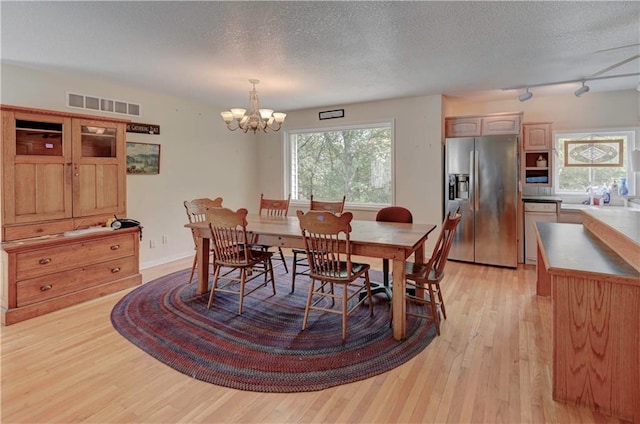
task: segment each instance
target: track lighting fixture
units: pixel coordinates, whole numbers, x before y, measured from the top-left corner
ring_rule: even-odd
[[[585,85],[585,83],[586,82],[582,81],[582,86],[575,91],[574,93],[576,97],[579,97],[588,92],[589,92],[590,88],[589,86]]]
[[[522,102],[526,101],[532,98],[533,97],[533,93],[530,92],[528,87],[527,86],[526,90],[527,91],[519,96],[519,100]]]
[[[536,87],[543,87],[567,84],[576,83],[582,83],[582,86],[577,89],[574,93],[577,97],[579,97],[590,91],[590,87],[585,84],[588,81],[601,80],[615,78],[620,78],[640,76],[640,72],[638,73],[634,73],[618,75],[592,77],[575,80],[570,80],[536,84],[532,84],[503,88],[502,89],[503,91],[512,90],[517,90],[526,89],[526,92],[519,96],[519,100],[522,102],[532,99],[533,95],[529,90]],[[636,89],[640,92],[640,84]]]

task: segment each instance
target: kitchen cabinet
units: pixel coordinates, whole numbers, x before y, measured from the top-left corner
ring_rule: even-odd
[[[551,139],[552,141],[551,131],[552,123],[523,123],[523,147],[525,151],[547,151],[551,150]]]
[[[141,275],[139,271],[139,232],[137,228],[131,228],[76,236],[54,235],[39,239],[31,239],[3,244],[2,252],[3,286],[0,292],[2,324],[8,325],[50,312],[77,303],[127,288],[141,283]]]
[[[490,135],[504,135],[521,134],[521,129],[522,113],[503,113],[497,114],[473,116],[445,117],[445,137],[449,138],[454,137],[472,137]]]
[[[558,222],[563,223],[568,223],[583,224],[583,213],[579,210],[561,209],[559,215]]]
[[[50,234],[105,222],[115,214],[124,216],[126,209],[126,178],[125,121],[100,117],[91,117],[2,105],[2,125],[3,129],[2,213],[3,241]]]
[[[539,202],[525,201],[524,206],[525,244],[525,264],[536,264],[537,256],[537,243],[535,226],[537,222],[558,222],[558,212],[557,214],[558,204],[555,202]]]
[[[553,400],[573,405],[586,407],[616,417],[625,422],[640,422],[640,355],[638,307],[640,303],[640,257],[637,253],[640,248],[640,222],[637,218],[637,212],[625,209],[613,210],[606,208],[582,210],[584,224],[538,223],[537,228],[539,256],[543,259],[537,263],[537,294],[551,297],[552,352],[553,372],[551,377]],[[598,384],[592,384],[595,372],[598,371]]]
[[[107,117],[81,115],[14,106],[2,105],[1,176],[0,189],[2,193],[0,220],[2,232],[2,267],[0,291],[2,322],[6,325],[46,313],[86,300],[141,283],[139,268],[139,229],[91,232],[85,234],[63,235],[72,230],[104,226],[113,215],[126,216],[126,175],[125,120]]]
[[[551,123],[523,123],[523,129],[522,176],[523,184],[527,186],[552,186],[552,160]]]

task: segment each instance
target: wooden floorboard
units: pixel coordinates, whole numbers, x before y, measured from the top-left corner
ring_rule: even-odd
[[[443,289],[448,318],[442,322],[442,334],[414,359],[384,374],[361,381],[317,392],[288,394],[253,393],[219,387],[190,378],[157,361],[120,336],[110,324],[112,306],[130,290],[111,295],[0,329],[1,423],[188,423],[209,422],[232,423],[455,423],[477,422],[498,423],[559,423],[582,422],[615,423],[621,421],[581,408],[554,402],[551,397],[551,301],[535,295],[535,270],[529,266],[512,269],[449,262]],[[143,271],[145,282],[171,272],[192,266],[189,259]],[[376,268],[381,269],[380,263],[371,263]]]

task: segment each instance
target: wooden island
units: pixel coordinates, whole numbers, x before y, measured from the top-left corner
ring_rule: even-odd
[[[583,406],[633,422],[640,422],[640,210],[607,210],[602,208],[584,210],[584,224],[536,223],[538,246],[538,294],[552,297],[553,319],[553,400]]]

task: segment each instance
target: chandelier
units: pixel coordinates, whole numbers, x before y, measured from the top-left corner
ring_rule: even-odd
[[[247,109],[239,108],[232,108],[228,111],[221,112],[222,119],[226,122],[228,130],[234,131],[240,129],[245,133],[251,130],[255,133],[260,130],[266,133],[268,129],[275,131],[279,131],[286,117],[285,113],[274,112],[272,109],[259,109],[259,101],[255,85],[259,83],[259,80],[249,78],[249,82],[254,85],[250,93],[250,108],[247,114]]]

